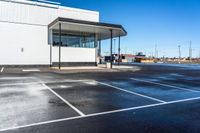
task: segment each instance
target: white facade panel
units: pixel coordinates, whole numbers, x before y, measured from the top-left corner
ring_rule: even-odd
[[[35,24],[42,25],[48,25],[48,24],[59,16],[57,13],[58,9],[51,8],[47,8],[38,6],[31,5],[21,4],[10,2],[4,2],[0,1],[1,5],[0,3],[1,12],[0,21],[12,22],[21,23]]]
[[[93,21],[98,22],[99,20],[99,13],[97,12],[83,10],[79,9],[63,7],[61,6],[57,8],[47,7],[40,6],[20,3],[9,2],[3,1],[0,0],[0,21],[4,21],[21,23],[25,23],[43,25],[47,25],[57,18],[58,17],[63,17],[75,19],[85,20],[89,21]]]
[[[49,49],[49,45],[46,43],[48,42],[47,37],[47,27],[43,26],[39,26],[31,25],[20,24],[8,23],[0,22],[0,30],[1,28],[0,34],[1,38],[0,45],[0,65],[7,65],[18,64],[22,65],[31,64],[49,64],[49,53],[50,55]]]
[[[30,4],[26,4],[22,3],[4,1],[0,0],[0,35],[1,39],[0,44],[0,65],[49,65],[50,61],[50,47],[48,44],[48,24],[49,24],[58,17],[64,17],[73,19],[77,19],[89,21],[93,21],[98,22],[99,20],[99,13],[97,12],[90,11],[72,8],[57,6],[58,8],[47,7]],[[95,62],[96,54],[95,49],[85,48],[62,48],[62,59],[66,62]],[[58,62],[58,51],[56,47],[53,47],[53,61]]]
[[[64,7],[60,7],[58,15],[59,13],[60,17],[65,17],[75,19],[90,21],[99,22],[99,13],[90,11],[87,11],[79,9],[68,8]]]
[[[96,62],[96,52],[95,48],[80,48],[66,47],[62,47],[61,50],[61,62]],[[58,62],[59,60],[59,48],[57,47],[53,47],[52,52],[52,61],[54,62]]]

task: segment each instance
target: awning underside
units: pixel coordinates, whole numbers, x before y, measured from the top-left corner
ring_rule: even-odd
[[[77,20],[65,18],[57,18],[57,19],[53,21],[53,22],[48,25],[50,26],[48,26],[50,30],[59,30],[59,23],[61,23],[61,30],[64,31],[69,31],[83,33],[90,33],[97,34],[98,41],[99,40],[105,40],[111,38],[111,31],[112,29],[112,33],[113,37],[126,36],[127,34],[127,33],[121,25],[110,24],[106,23],[93,22],[87,21]]]

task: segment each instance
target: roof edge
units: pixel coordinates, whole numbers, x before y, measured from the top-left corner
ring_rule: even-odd
[[[101,26],[117,28],[122,29],[127,36],[127,32],[122,25],[116,24],[107,23],[101,22],[97,22],[82,20],[67,18],[59,17],[57,18],[47,26],[50,27],[57,23],[58,22],[67,22],[71,23],[84,24],[88,25]]]

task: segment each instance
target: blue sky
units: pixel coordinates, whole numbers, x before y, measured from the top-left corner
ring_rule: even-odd
[[[178,45],[181,45],[181,56],[188,56],[189,41],[192,40],[193,57],[200,56],[200,0],[53,0],[61,2],[65,6],[74,7],[92,10],[99,11],[100,13],[100,21],[105,22],[111,23],[122,24],[128,32],[128,36],[122,39],[122,53],[133,53],[142,51],[148,55],[154,54],[155,44],[157,44],[159,56],[166,56],[171,57],[178,56]],[[108,42],[109,41],[105,41],[103,45],[103,54],[109,51]]]

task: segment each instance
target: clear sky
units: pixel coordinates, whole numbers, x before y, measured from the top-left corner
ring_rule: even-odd
[[[100,21],[104,22],[120,24],[124,26],[128,33],[128,36],[122,39],[122,53],[128,53],[143,52],[149,55],[154,54],[155,45],[157,44],[157,48],[159,52],[159,56],[166,56],[171,57],[178,56],[178,45],[181,45],[181,56],[189,56],[189,44],[190,40],[192,41],[193,57],[200,56],[200,0],[53,0],[61,2],[65,6],[74,7],[92,10],[99,11],[100,13]],[[105,41],[103,45],[103,54],[109,51],[108,42],[109,41]]]

